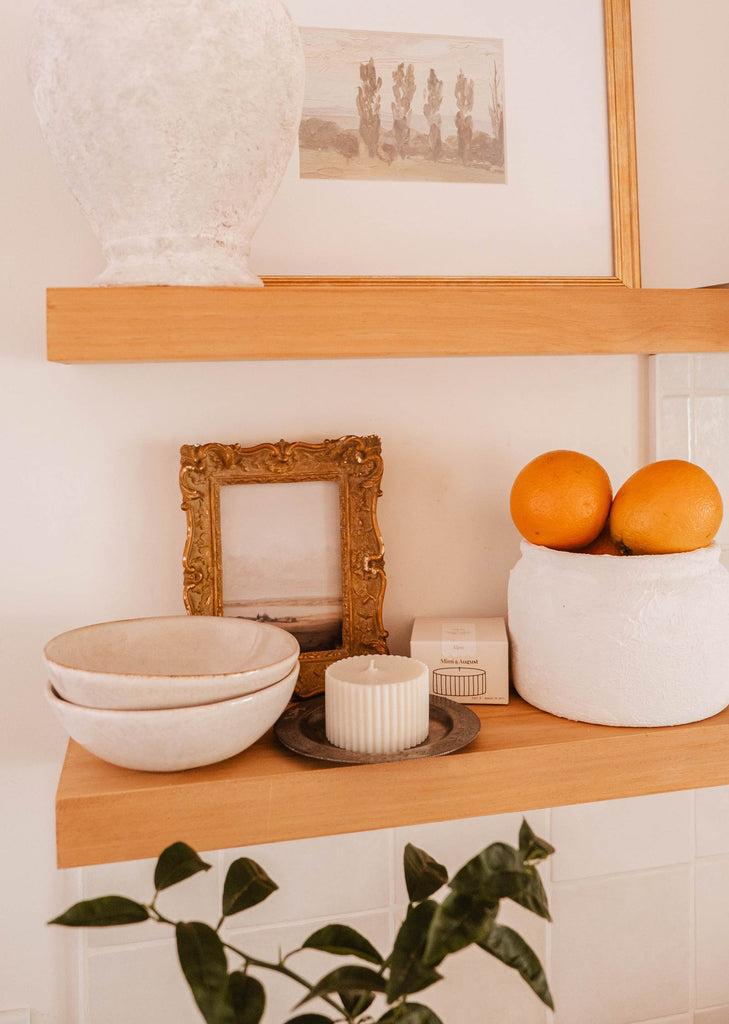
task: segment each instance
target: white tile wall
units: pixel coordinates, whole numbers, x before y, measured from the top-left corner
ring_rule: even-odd
[[[694,1024],[729,1024],[729,1005],[726,1005],[704,1010],[698,1010],[694,1016]]]
[[[692,825],[693,821],[693,794],[687,791],[559,808],[552,811],[552,839],[557,851],[551,862],[553,880],[560,881],[660,867],[689,861],[693,853]]]
[[[279,923],[340,915],[380,908],[387,908],[392,904],[391,885],[392,834],[388,830],[377,831],[308,839],[225,851],[222,860],[223,877],[230,863],[238,857],[249,857],[259,863],[280,888],[265,901],[245,912],[245,926]]]
[[[702,1008],[721,1003],[729,1003],[729,977],[726,954],[729,948],[729,857],[725,855],[712,858],[701,858],[696,865],[696,984],[697,1006]]]
[[[696,795],[696,853],[701,857],[724,853],[729,854],[729,785],[700,790]]]
[[[449,1024],[729,1024],[729,786],[527,813],[534,830],[555,844],[557,853],[542,871],[555,921],[549,926],[517,906],[508,907],[503,918],[525,936],[545,962],[557,1006],[555,1015],[545,1010],[516,974],[477,950],[468,950],[446,962],[446,979],[421,996]],[[160,907],[175,916],[216,922],[224,874],[233,857],[247,855],[260,862],[281,888],[272,898],[226,925],[225,937],[250,952],[268,955],[292,948],[323,922],[341,919],[366,934],[379,948],[388,948],[407,901],[402,876],[402,852],[406,841],[422,847],[453,871],[490,841],[516,842],[521,814],[506,815],[210,853],[211,871],[186,881],[160,898]],[[174,943],[148,925],[86,933],[82,963],[85,1024],[199,1024],[200,1018],[177,966]],[[652,458],[692,458],[713,474],[729,506],[729,355],[668,355],[651,358],[654,431]],[[83,873],[84,896],[114,891],[148,900],[154,861],[86,869]],[[296,987],[275,979],[267,985],[269,1001],[264,1024],[283,1024],[299,994]],[[326,970],[330,959],[306,952],[295,965],[315,978]],[[729,521],[723,525],[719,540],[729,552]]]
[[[555,884],[552,893],[553,912],[551,978],[559,1024],[624,1024],[688,1011],[690,999],[690,932],[691,874],[688,865],[647,872],[630,872],[618,875]]]
[[[201,1024],[202,1019],[178,966],[174,938],[159,943],[128,945],[90,953],[86,962],[86,991],[84,1020],[91,1024]]]
[[[729,353],[714,353],[693,355],[659,355],[651,358],[653,389],[653,412],[655,439],[655,459],[686,458],[698,463],[714,477],[729,510]],[[729,547],[729,511],[716,538],[726,551]]]

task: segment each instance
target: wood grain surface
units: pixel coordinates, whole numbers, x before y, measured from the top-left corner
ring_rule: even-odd
[[[56,801],[58,866],[67,867],[157,856],[169,843],[182,839],[200,851],[461,818],[725,784],[729,783],[729,709],[704,722],[664,728],[618,728],[574,722],[550,716],[513,696],[508,706],[473,706],[483,723],[478,737],[463,750],[438,758],[374,765],[330,766],[290,753],[278,746],[270,733],[242,754],[219,764],[180,773],[160,774],[129,771],[104,763],[71,741],[61,774]]]
[[[376,357],[700,352],[729,351],[729,291],[711,288],[682,290],[629,288],[614,280],[572,280],[568,287],[548,278],[534,284],[421,279],[355,280],[273,279],[262,289],[163,287],[50,289],[47,304],[47,347],[49,360],[65,362],[353,358]]]

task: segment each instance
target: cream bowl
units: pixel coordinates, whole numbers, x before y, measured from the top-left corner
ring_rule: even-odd
[[[243,751],[263,735],[278,719],[292,696],[299,670],[298,663],[284,679],[249,694],[210,704],[179,708],[148,710],[113,710],[84,707],[60,698],[49,681],[46,688],[46,698],[62,726],[77,743],[103,760],[120,767],[153,772],[181,771],[222,761]]]
[[[44,648],[44,659],[51,682],[59,695],[72,703],[94,708],[122,710],[165,709],[208,704],[259,690],[288,676],[299,658],[299,643],[292,634],[273,624],[232,617],[212,616],[172,616],[144,618],[98,623],[67,631],[50,640]]]

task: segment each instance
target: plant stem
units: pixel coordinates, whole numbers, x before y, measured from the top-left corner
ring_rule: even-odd
[[[273,971],[290,978],[311,992],[312,986],[307,980],[290,969],[282,961],[278,963],[272,963],[258,959],[249,955],[227,942],[223,942],[224,947],[239,956],[246,962],[246,966],[252,966]],[[326,1002],[339,1013],[343,1014],[348,1024],[353,1024],[353,1018],[346,1012],[345,1008],[327,995],[321,995],[320,998]]]
[[[251,956],[223,940],[223,946],[243,959],[247,966],[253,966],[273,971],[288,977],[307,989],[311,992],[312,986],[308,981],[286,966],[282,960],[278,963],[270,963]],[[354,1019],[346,1012],[345,1008],[327,995],[323,995],[319,997],[338,1012],[344,1015],[343,1019],[349,1024],[354,1024]],[[163,915],[152,903],[147,908],[155,917],[158,922],[176,926],[175,922]],[[222,917],[218,924],[219,929],[224,919]]]

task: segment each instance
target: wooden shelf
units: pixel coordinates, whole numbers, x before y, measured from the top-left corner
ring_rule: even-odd
[[[242,754],[219,764],[180,773],[161,774],[133,772],[104,763],[70,741],[59,783],[56,804],[58,866],[69,867],[157,856],[167,844],[182,839],[200,851],[454,819],[718,785],[729,784],[729,709],[703,722],[668,728],[636,729],[589,725],[552,717],[512,696],[509,706],[476,708],[483,724],[479,736],[464,750],[439,758],[363,766],[332,766],[294,755],[280,748],[270,733]]]
[[[269,278],[263,289],[229,288],[129,287],[50,289],[47,294],[47,359],[68,362],[349,358],[478,355],[704,352],[729,350],[729,291],[718,289],[656,290],[625,287],[618,279],[358,279]]]

